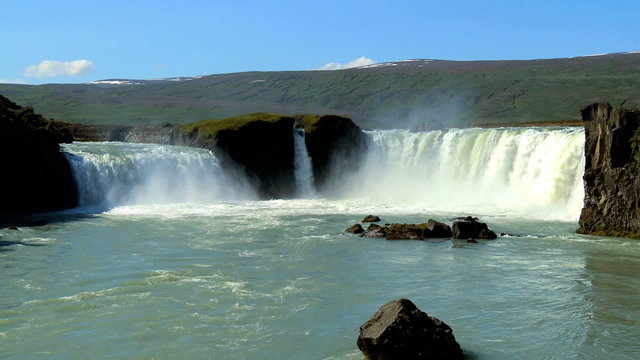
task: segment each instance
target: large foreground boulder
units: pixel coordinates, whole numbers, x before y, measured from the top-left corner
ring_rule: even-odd
[[[453,334],[452,329],[446,324],[437,318],[429,316],[420,310],[409,299],[398,299],[390,302],[382,306],[372,317],[360,327],[360,334],[357,340],[357,345],[367,359],[374,360],[399,359],[421,359],[452,360],[463,359],[463,353]]]
[[[64,123],[46,119],[35,113],[32,108],[19,106],[4,97],[0,96],[0,168],[2,172],[0,176],[0,217],[63,209],[77,206],[78,200],[76,186],[68,160],[60,151],[59,143],[67,143],[74,140]]]
[[[584,206],[580,216],[578,233],[587,234],[640,238],[640,110],[617,108],[605,103],[590,105],[581,110],[585,128],[585,161],[584,184],[585,189]]]

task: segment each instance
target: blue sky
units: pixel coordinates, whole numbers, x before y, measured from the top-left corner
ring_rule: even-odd
[[[361,59],[355,63],[381,62],[417,58],[459,60],[552,58],[640,50],[640,1],[517,1],[425,0],[419,1],[387,0],[257,1],[253,0],[215,1],[159,1],[120,0],[44,1],[6,1],[2,7],[0,42],[0,81],[32,84],[49,83],[76,83],[111,78],[146,79],[248,71],[293,70],[317,69],[333,62],[333,68]]]

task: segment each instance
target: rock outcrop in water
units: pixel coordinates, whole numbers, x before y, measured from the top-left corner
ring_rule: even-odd
[[[463,359],[463,353],[453,334],[452,329],[445,323],[435,317],[431,317],[416,307],[414,303],[407,299],[400,299],[389,302],[381,307],[372,317],[360,327],[360,334],[357,340],[357,345],[367,359],[373,360],[412,359],[451,360]]]
[[[383,226],[375,224],[370,224],[366,232],[360,224],[356,224],[345,230],[345,232],[358,234],[362,237],[375,238],[384,238],[387,240],[423,240],[433,238],[448,238],[452,237],[452,231],[450,226],[444,223],[431,219],[426,223],[416,224],[396,223]],[[380,221],[380,217],[369,215],[363,219],[363,223],[375,220]],[[478,223],[482,225],[486,228],[486,224]]]
[[[67,143],[74,140],[64,123],[46,119],[35,113],[32,108],[19,106],[4,97],[0,96],[0,167],[2,171],[0,178],[0,189],[2,193],[0,201],[0,216],[14,215],[63,209],[76,206],[78,201],[76,185],[68,161],[59,150],[59,143]]]
[[[479,222],[477,218],[469,216],[468,217],[455,220],[452,225],[452,237],[455,239],[486,239],[491,240],[497,238],[497,234],[488,228],[486,223]]]
[[[584,205],[580,216],[578,233],[587,234],[640,238],[640,111],[613,107],[607,103],[591,104],[581,110],[585,128],[585,153],[586,157],[584,179],[585,192]]]

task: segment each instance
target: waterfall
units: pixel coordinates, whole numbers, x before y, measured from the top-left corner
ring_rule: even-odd
[[[88,207],[109,207],[121,205],[170,203],[186,202],[205,203],[228,200],[252,199],[256,197],[255,192],[241,176],[228,171],[222,171],[218,161],[214,154],[207,150],[174,146],[147,144],[113,143],[77,143],[62,145],[71,166],[79,189],[80,206]]]
[[[383,130],[366,132],[370,138],[369,152],[361,170],[346,182],[332,190],[340,197],[354,197],[381,204],[419,204],[425,207],[456,211],[472,209],[494,213],[515,213],[542,217],[577,220],[582,206],[584,193],[582,178],[584,170],[584,132],[582,128],[515,128],[481,129],[476,128],[412,133],[406,130]]]
[[[310,198],[315,197],[316,193],[314,187],[313,169],[312,168],[311,160],[308,154],[305,141],[305,134],[303,129],[294,129],[293,131],[295,156],[294,163],[294,171],[297,189],[296,188],[297,197],[304,198]]]
[[[584,132],[582,128],[515,128],[481,129],[474,128],[424,132],[411,132],[407,130],[378,130],[365,132],[369,138],[368,152],[362,164],[350,174],[341,174],[340,181],[333,182],[322,195],[342,201],[362,201],[375,207],[405,206],[460,213],[520,215],[545,219],[577,220],[583,204]],[[172,203],[207,203],[231,200],[249,200],[257,198],[256,192],[243,174],[228,168],[222,169],[214,153],[206,150],[163,145],[120,143],[76,143],[63,145],[78,185],[81,206],[111,207],[121,205]],[[302,129],[294,129],[296,194],[301,198],[315,198],[313,172]]]

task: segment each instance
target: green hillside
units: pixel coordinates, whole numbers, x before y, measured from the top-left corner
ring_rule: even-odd
[[[334,113],[350,117],[363,127],[405,127],[427,122],[438,121],[449,126],[490,125],[565,121],[578,118],[580,108],[594,102],[608,101],[614,105],[640,106],[640,53],[623,53],[599,56],[525,61],[465,61],[417,60],[380,64],[362,68],[332,71],[253,72],[214,75],[180,80],[132,81],[127,84],[51,84],[35,86],[8,84],[0,84],[1,94],[24,106],[33,106],[37,112],[57,119],[90,124],[106,124],[185,123],[207,118],[223,118],[246,113],[267,112],[286,114],[313,113]]]

